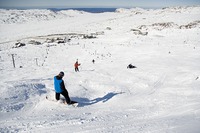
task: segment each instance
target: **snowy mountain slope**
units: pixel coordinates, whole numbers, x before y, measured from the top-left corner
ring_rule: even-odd
[[[91,14],[84,14],[66,19],[57,19],[45,21],[41,21],[36,23],[31,22],[13,25],[9,24],[5,24],[1,25],[0,64],[0,73],[1,77],[0,84],[0,132],[64,132],[115,132],[119,133],[124,132],[136,133],[140,132],[145,133],[165,133],[169,132],[184,133],[198,133],[200,130],[199,126],[200,122],[200,84],[199,80],[200,72],[200,52],[199,37],[200,31],[198,25],[194,27],[190,28],[164,27],[160,30],[150,27],[157,23],[163,23],[172,22],[178,26],[185,25],[199,20],[199,7],[187,7],[182,13],[182,8],[169,9],[181,12],[170,12],[166,14],[159,14],[154,10],[146,11],[142,14],[135,14],[131,12]],[[58,102],[52,102],[45,99],[46,95],[54,99],[53,77],[61,71],[65,72],[64,80],[67,88],[72,99],[80,102],[79,107],[75,108],[63,105]],[[59,38],[69,38],[70,40],[63,43],[53,42],[47,42],[45,40]],[[73,65],[78,58],[81,64],[79,73],[74,72]],[[25,46],[14,48],[17,41],[27,44]],[[148,32],[148,35],[142,35],[131,29],[141,30],[141,32]],[[30,44],[30,40],[41,41],[40,45]],[[127,69],[127,65],[131,63],[138,68],[132,69]],[[16,68],[13,67],[11,54],[14,54]],[[96,37],[91,39],[84,38],[84,35],[92,35]],[[150,26],[146,29],[138,29],[142,25]],[[95,64],[92,63],[92,59],[95,59]],[[18,29],[16,32],[12,29]]]
[[[130,9],[131,11],[134,10],[134,12],[120,13],[104,13],[96,14],[82,13],[81,11],[80,15],[72,17],[59,17],[63,15],[63,14],[69,16],[73,16],[74,12],[78,14],[79,12],[75,11],[62,11],[54,13],[54,12],[48,10],[42,11],[40,16],[48,16],[47,20],[41,21],[45,19],[40,18],[40,22],[36,22],[35,13],[37,17],[38,14],[31,10],[26,13],[24,13],[26,17],[27,23],[15,25],[11,24],[0,24],[0,31],[1,29],[0,37],[1,43],[6,43],[12,41],[16,41],[19,39],[30,37],[34,37],[44,35],[48,35],[58,33],[89,33],[105,31],[106,28],[109,27],[113,30],[119,30],[119,32],[127,30],[128,31],[135,28],[140,28],[144,29],[144,31],[149,29],[149,31],[155,29],[163,29],[163,26],[173,23],[172,28],[180,28],[180,27],[184,28],[185,26],[196,22],[196,24],[191,24],[195,27],[199,27],[199,21],[200,19],[198,13],[200,8],[196,7],[187,9],[191,12],[188,13],[187,10],[182,13],[185,17],[179,17],[180,15],[179,10],[182,10],[182,8],[178,9],[171,9],[166,11],[163,9],[145,11],[141,12],[141,9]],[[10,10],[2,10],[5,12],[0,14],[2,19],[6,20],[12,18],[7,15],[7,17],[3,17],[6,14],[13,14]],[[52,13],[56,16],[55,19],[50,19]],[[18,10],[17,16],[21,16]],[[137,11],[143,14],[135,14]],[[21,22],[23,20],[15,18]],[[79,24],[79,21],[81,21],[82,25]],[[114,22],[120,20],[116,24]],[[179,18],[174,20],[174,17]],[[33,17],[34,19],[28,19]],[[96,23],[97,20],[100,23]],[[29,34],[23,34],[27,32]],[[150,15],[150,17],[146,17]],[[59,25],[56,24],[59,23]]]
[[[39,21],[45,21],[57,19],[72,17],[76,16],[80,14],[84,14],[86,12],[80,11],[70,10],[54,12],[55,11],[48,10],[42,9],[44,10],[39,9],[25,10],[10,10],[0,9],[1,18],[0,19],[0,24],[13,24],[26,23],[32,21],[36,22]]]

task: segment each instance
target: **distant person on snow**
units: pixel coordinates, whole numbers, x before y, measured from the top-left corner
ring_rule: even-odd
[[[92,61],[94,65],[95,61],[95,60],[93,59]]]
[[[62,78],[64,77],[64,72],[60,72],[57,76],[54,77],[54,81],[55,95],[56,100],[60,100],[60,94],[61,94],[65,97],[67,105],[68,104],[72,103],[71,102],[70,97],[69,99],[68,91],[66,90],[64,82]]]
[[[78,59],[74,65],[75,69],[75,72],[78,72],[79,70],[79,68],[78,68],[81,64],[78,63]]]
[[[127,67],[127,69],[130,68],[128,69],[136,68],[136,66],[134,66],[131,64],[130,63]]]

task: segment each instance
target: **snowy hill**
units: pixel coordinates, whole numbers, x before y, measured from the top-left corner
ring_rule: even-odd
[[[0,19],[0,24],[8,24],[23,23],[33,21],[35,22],[40,21],[46,21],[56,19],[66,18],[75,16],[79,14],[83,14],[84,13],[83,11],[69,10],[56,12],[49,10],[34,9],[30,10],[10,10],[0,9],[1,18]]]
[[[130,9],[117,9],[116,12],[98,13],[99,14],[75,11],[71,10],[67,11],[54,12],[47,10],[0,10],[0,87],[0,132],[60,132],[64,133],[79,132],[92,133],[97,132],[101,132],[105,133],[110,132],[119,133],[123,132],[134,133],[199,133],[200,129],[200,43],[199,35],[200,33],[200,6],[194,7],[172,7],[163,9],[151,10],[146,10],[138,8]],[[61,104],[60,101],[56,102],[46,100],[46,96],[54,98],[54,92],[53,77],[61,71],[65,72],[64,80],[71,99],[80,103],[77,108]],[[77,58],[81,64],[79,72],[75,72],[73,66]],[[136,66],[136,68],[130,69],[126,69],[129,64]],[[93,58],[95,61],[94,65],[92,62]]]

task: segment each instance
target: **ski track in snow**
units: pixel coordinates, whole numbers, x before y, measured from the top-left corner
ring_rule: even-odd
[[[16,21],[7,18],[12,12],[1,10],[0,33],[0,73],[1,77],[0,86],[0,132],[46,132],[50,133],[58,132],[105,133],[109,132],[122,133],[199,133],[200,129],[200,84],[199,80],[200,72],[199,67],[200,53],[199,36],[200,32],[198,22],[190,29],[181,29],[176,27],[185,25],[199,20],[200,7],[170,8],[156,10],[130,9],[120,9],[115,13],[101,13],[99,14],[81,13],[73,11],[65,12],[60,12],[57,17],[52,17],[55,13],[42,11],[41,14],[51,14],[50,18],[45,18],[49,15],[39,15],[43,20],[34,24],[31,16],[26,16],[28,18]],[[53,77],[61,71],[65,71],[64,81],[71,99],[79,102],[78,108],[61,104],[61,101],[54,101],[46,100],[46,95],[54,100]],[[63,34],[69,36],[70,35],[65,33],[77,33],[72,36],[71,41],[61,44],[44,42],[42,45],[33,45],[27,43],[32,39],[37,39],[41,41],[53,34]],[[137,29],[142,25],[147,28],[140,31],[148,31],[148,35],[144,36],[135,34],[132,29]],[[91,39],[83,39],[80,34],[88,35],[91,33],[98,33],[97,38]],[[75,73],[73,65],[77,58],[81,64],[79,73]],[[13,48],[18,39],[28,45],[18,48]],[[158,27],[165,22],[172,22],[176,24],[169,27]],[[11,54],[15,54],[16,68],[13,68]],[[125,68],[131,63],[138,68],[130,69]],[[13,28],[19,29],[14,33]],[[3,16],[1,12],[8,13]],[[95,59],[94,65],[91,59]],[[36,57],[38,61],[36,65]]]

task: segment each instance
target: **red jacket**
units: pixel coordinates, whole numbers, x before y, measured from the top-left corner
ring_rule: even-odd
[[[77,67],[81,65],[80,64],[79,65],[77,61],[74,65],[75,68],[79,68]]]

